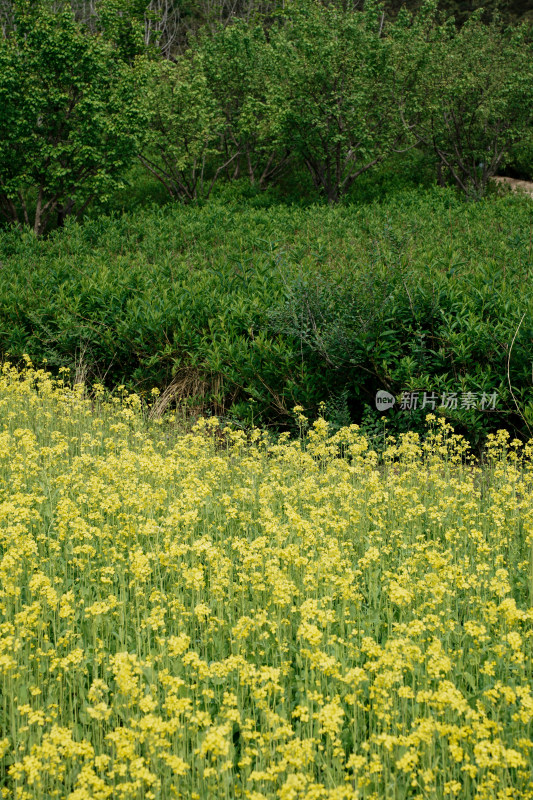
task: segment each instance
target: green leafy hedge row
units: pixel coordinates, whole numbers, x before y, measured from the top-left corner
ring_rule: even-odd
[[[114,386],[121,383],[142,392],[156,385],[170,398],[188,398],[191,405],[243,420],[284,427],[291,424],[293,406],[300,404],[313,415],[322,401],[333,423],[363,420],[368,429],[380,425],[373,399],[378,388],[397,394],[409,390],[499,393],[495,411],[448,410],[455,424],[477,442],[490,430],[506,425],[527,436],[533,427],[533,295],[531,287],[533,206],[529,199],[508,195],[465,205],[450,189],[403,191],[383,201],[358,206],[264,207],[213,201],[203,207],[168,207],[90,221],[83,226],[72,223],[45,240],[11,230],[0,235],[0,352],[17,359],[27,352],[38,364],[45,359],[52,368],[67,365],[80,377]],[[408,413],[397,409],[387,412],[395,427],[417,426],[429,408]]]

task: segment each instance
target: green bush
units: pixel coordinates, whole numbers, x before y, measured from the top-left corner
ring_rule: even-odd
[[[525,436],[533,429],[533,400],[531,346],[533,335],[533,297],[523,290],[530,277],[531,201],[517,196],[488,197],[478,204],[463,204],[451,188],[394,192],[387,200],[355,206],[296,206],[217,202],[198,207],[169,206],[119,217],[88,220],[83,227],[72,223],[43,240],[11,230],[0,235],[0,352],[17,359],[24,353],[55,368],[68,366],[80,376],[146,392],[155,384],[171,398],[186,398],[200,409],[284,428],[292,424],[292,408],[299,403],[312,415],[323,400],[333,422],[349,418],[382,427],[374,403],[376,390],[453,392],[499,392],[495,411],[447,410],[448,417],[474,441],[480,442],[488,432],[504,425]],[[427,410],[412,412],[388,411],[389,427],[418,428]]]
[[[523,142],[511,149],[507,173],[517,178],[530,181],[533,181],[533,137],[528,141]]]

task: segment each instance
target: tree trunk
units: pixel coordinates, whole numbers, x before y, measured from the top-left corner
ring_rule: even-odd
[[[57,212],[57,227],[63,227],[66,217],[70,215],[73,211],[74,207],[74,201],[72,198],[68,198],[67,202],[63,205],[59,206]]]

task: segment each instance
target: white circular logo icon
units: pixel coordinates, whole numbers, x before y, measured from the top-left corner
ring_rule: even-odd
[[[384,390],[379,390],[376,394],[375,402],[376,408],[380,411],[386,411],[394,405],[396,401],[394,396],[388,392]]]

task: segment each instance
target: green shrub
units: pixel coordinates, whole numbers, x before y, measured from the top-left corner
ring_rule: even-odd
[[[490,196],[477,204],[463,204],[452,189],[394,192],[387,200],[355,206],[295,206],[218,202],[195,207],[172,206],[68,225],[45,240],[11,230],[0,235],[0,351],[18,359],[26,352],[38,363],[46,358],[50,367],[67,366],[88,378],[147,392],[156,384],[171,399],[182,398],[202,409],[283,428],[292,425],[292,408],[299,403],[312,415],[322,401],[335,425],[349,418],[383,427],[373,401],[379,388],[397,395],[404,391],[499,393],[495,411],[447,410],[448,417],[475,442],[481,442],[487,432],[504,425],[525,436],[533,426],[533,400],[531,346],[533,335],[533,297],[522,289],[530,279],[531,203],[527,198]],[[390,429],[418,428],[428,409],[409,413],[395,409],[387,413]]]

